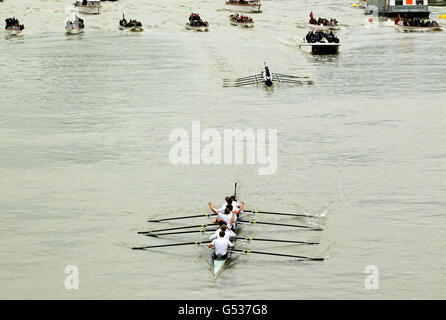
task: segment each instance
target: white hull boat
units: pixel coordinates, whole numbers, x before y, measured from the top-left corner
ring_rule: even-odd
[[[405,26],[401,24],[395,25],[395,27],[399,32],[427,32],[438,31],[442,31],[442,27],[440,26],[421,27],[409,26]]]
[[[240,1],[229,1],[225,3],[226,7],[231,9],[231,10],[239,12],[252,13],[260,13],[261,11],[261,5],[260,1],[243,1],[241,4]]]
[[[192,26],[188,23],[186,23],[186,28],[187,30],[191,30],[201,32],[205,32],[209,31],[209,26]]]
[[[77,1],[74,3],[74,7],[77,12],[85,14],[99,14],[101,6],[100,1],[87,1],[87,5],[83,4],[83,1]]]

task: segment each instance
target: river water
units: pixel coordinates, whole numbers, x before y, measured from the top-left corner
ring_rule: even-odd
[[[385,299],[446,298],[445,213],[446,154],[444,147],[446,135],[445,32],[403,34],[384,24],[367,25],[363,11],[342,0],[264,1],[262,14],[252,14],[256,24],[251,31],[230,26],[222,1],[130,1],[104,2],[101,15],[84,17],[86,28],[84,35],[67,37],[64,33],[64,22],[70,11],[70,1],[42,1],[8,0],[0,3],[1,19],[14,15],[27,27],[22,36],[13,38],[0,37],[0,184],[0,299],[116,299]],[[149,225],[146,219],[206,213],[208,200],[219,206],[232,191],[237,180],[238,194],[248,209],[313,214],[327,213],[325,218],[309,219],[256,215],[254,219],[271,222],[320,225],[325,231],[316,232],[261,225],[244,225],[241,235],[267,238],[320,241],[319,246],[295,246],[262,242],[238,243],[239,248],[330,258],[323,262],[302,262],[280,257],[246,255],[235,258],[216,281],[212,275],[208,249],[195,246],[172,247],[143,251],[130,250],[134,246],[203,240],[207,237],[194,233],[154,239],[135,234],[141,230],[205,223],[207,218]],[[169,135],[175,128],[191,132],[192,121],[200,121],[201,129],[277,129],[277,171],[272,175],[258,175],[259,165],[173,165],[169,159]],[[335,17],[343,25],[338,34],[342,44],[338,56],[316,57],[300,50],[296,42],[306,34],[305,23],[311,10],[318,16]],[[275,72],[311,77],[315,84],[305,86],[279,85],[269,92],[262,87],[222,88],[222,79],[248,76],[259,72],[265,60]],[[183,29],[191,8],[210,22],[211,32],[198,33]],[[141,20],[146,31],[134,35],[116,28],[123,11],[127,17]],[[65,289],[65,266],[74,265],[79,269],[79,290]],[[374,290],[366,286],[368,268],[377,271]],[[445,12],[445,7],[431,7],[434,19]]]

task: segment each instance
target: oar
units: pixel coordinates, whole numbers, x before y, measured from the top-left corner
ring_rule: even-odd
[[[194,242],[189,242],[179,243],[160,245],[156,245],[140,247],[134,247],[131,249],[136,250],[142,250],[152,248],[169,247],[176,246],[191,245],[198,244],[196,245],[202,244],[209,243],[213,241],[203,241],[205,242],[196,241]]]
[[[235,182],[234,193],[234,197],[236,200],[237,196],[237,182]]]
[[[247,78],[243,79],[227,80],[223,80],[224,83],[237,83],[249,81],[258,81],[263,78],[260,76],[254,76]]]
[[[260,78],[263,76],[259,75],[253,75],[251,76],[242,78],[232,79],[226,79],[228,78],[223,79],[223,81],[230,82],[245,81],[247,80]]]
[[[324,261],[325,259],[326,258],[321,258],[305,256],[291,255],[276,253],[269,252],[265,252],[249,250],[250,249],[244,250],[232,249],[231,251],[240,253],[245,254],[251,254],[249,253],[258,254],[268,255],[277,256],[288,257],[301,259],[305,260],[316,261]]]
[[[210,230],[204,229],[199,229],[201,230],[183,231],[175,232],[159,233],[155,234],[157,233],[150,234],[152,233],[146,234],[146,236],[155,237],[167,235],[179,234],[194,233],[199,232],[203,233],[210,232],[214,232],[218,229],[208,229]]]
[[[300,85],[313,85],[314,83],[313,81],[303,82],[299,82],[283,81],[278,81],[281,83],[293,84]]]
[[[310,80],[306,81],[293,80],[289,80],[285,79],[286,80],[280,79],[278,79],[279,82],[286,83],[303,84],[309,84],[314,82]]]
[[[239,84],[250,83],[252,82],[257,83],[263,80],[259,79],[245,79],[247,80],[240,81],[236,81],[230,82],[226,81],[222,82],[226,85],[232,85],[230,84],[234,85]]]
[[[258,83],[263,80],[245,80],[247,81],[239,82],[231,82],[233,83],[227,82],[222,83],[225,85],[236,85],[249,84],[253,84]]]
[[[260,74],[257,74],[255,75],[244,77],[233,79],[224,78],[223,80],[233,80],[237,81],[240,80],[247,79],[255,77],[260,76]]]
[[[275,242],[286,243],[291,243],[304,244],[313,245],[320,244],[317,242],[297,241],[293,240],[289,240],[271,239],[258,238],[248,237],[247,238],[241,237],[235,237],[236,240],[255,241]]]
[[[302,214],[287,213],[273,212],[262,211],[252,210],[245,210],[245,209],[242,211],[255,214],[259,213],[264,214],[276,215],[291,216],[300,217],[315,218],[319,218],[319,216],[308,215]]]
[[[169,218],[158,219],[152,220],[148,220],[148,222],[157,222],[168,221],[172,220],[185,219],[201,217],[211,216],[214,214],[208,213],[207,214],[203,214],[190,216],[185,216]]]
[[[283,74],[277,73],[272,73],[274,77],[275,76],[285,77],[292,78],[297,78],[295,79],[304,78],[310,78],[307,76],[296,76]]]
[[[235,84],[232,85],[224,84],[223,87],[239,87],[249,85],[259,84],[255,82],[253,82],[251,83]]]
[[[170,228],[163,229],[159,229],[146,231],[138,232],[138,234],[145,234],[157,232],[164,231],[178,230],[183,229],[193,228],[197,228],[201,227],[205,228],[209,225],[207,224],[202,224],[198,225],[186,226]]]
[[[289,227],[303,228],[308,229],[314,231],[321,231],[324,229],[320,228],[316,228],[311,226],[300,225],[288,224],[277,223],[267,222],[254,221],[256,220],[251,221],[241,220],[237,220],[238,224],[239,223],[260,224],[267,225],[284,226]]]

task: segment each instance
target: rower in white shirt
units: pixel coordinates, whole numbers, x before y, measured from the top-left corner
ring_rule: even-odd
[[[232,205],[233,209],[233,211],[238,211],[240,206],[241,206],[236,200],[234,195],[232,196],[226,196],[225,198],[225,202],[218,210],[219,212],[223,212],[227,205]]]
[[[234,248],[234,246],[231,241],[225,238],[225,232],[220,230],[219,237],[211,242],[208,246],[210,248],[214,247],[214,258],[219,259],[226,259],[228,255],[228,249],[230,248]]]
[[[238,210],[237,211],[233,211],[233,209],[232,205],[228,204],[223,212],[218,210],[217,210],[213,207],[211,202],[208,203],[208,204],[212,212],[216,214],[218,217],[215,221],[215,222],[224,221],[230,229],[234,230],[236,227],[235,222],[236,224],[238,214],[242,211],[244,206],[244,202],[242,202],[242,204]]]
[[[227,227],[226,223],[223,221],[221,221],[219,222],[220,228],[216,230],[214,234],[210,236],[210,240],[214,240],[218,238],[221,231],[224,231],[225,233],[224,239],[225,238],[231,240],[235,237],[235,233]]]

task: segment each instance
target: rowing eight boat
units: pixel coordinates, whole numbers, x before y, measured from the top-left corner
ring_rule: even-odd
[[[214,277],[217,278],[229,263],[234,254],[254,254],[286,257],[309,261],[322,261],[326,258],[285,254],[280,253],[257,251],[246,249],[229,249],[224,259],[215,257],[214,251],[211,256],[212,262],[212,269]],[[256,224],[286,227],[299,228],[311,231],[322,231],[322,228],[315,226],[279,223],[237,219],[236,225],[234,231],[236,235],[232,242],[234,244],[238,238],[242,241],[261,241],[283,243],[289,243],[311,245],[319,244],[318,242],[308,241],[286,240],[248,237],[243,238],[237,237],[240,230],[240,224]],[[205,234],[209,232],[214,232],[218,230],[212,227],[218,227],[213,223],[209,224],[205,224],[177,227],[172,227],[161,229],[137,232],[150,237],[156,237],[175,234],[200,233]],[[180,246],[195,245],[206,246],[213,241],[206,240],[204,241],[193,241],[176,243],[152,245],[140,247],[133,247],[134,250],[143,250],[155,248]],[[315,216],[311,216],[307,215],[275,212],[259,211],[246,210],[245,215],[256,214],[271,214],[293,216],[299,217],[318,218],[323,217],[323,215]],[[159,222],[182,219],[186,219],[200,217],[209,217],[213,214],[204,214],[200,215],[157,219],[148,222]],[[237,188],[236,182],[234,195],[236,196]],[[189,230],[193,228],[203,228],[199,230]],[[190,229],[187,231],[177,231],[182,229]],[[243,210],[238,216],[243,214]]]

